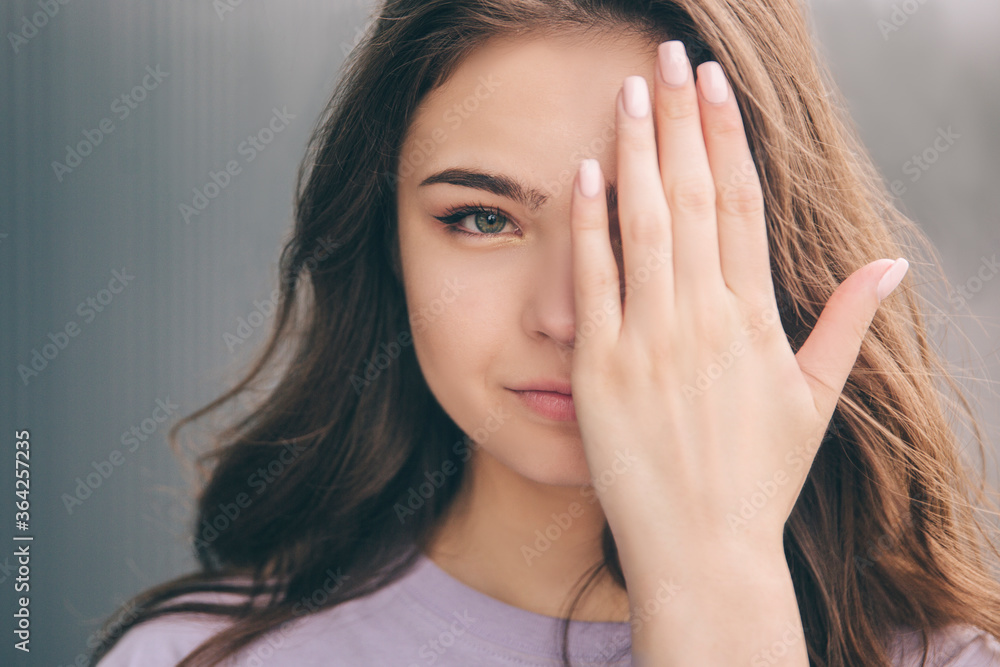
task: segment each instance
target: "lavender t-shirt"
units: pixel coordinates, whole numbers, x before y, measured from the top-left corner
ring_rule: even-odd
[[[284,630],[274,630],[242,650],[230,664],[239,666],[274,665],[349,667],[367,666],[398,667],[506,665],[560,667],[557,633],[561,620],[508,605],[458,581],[421,553],[413,568],[401,578],[370,595],[321,611],[305,614]],[[172,667],[204,640],[229,622],[216,617],[186,615],[161,617],[128,630],[98,667]],[[574,666],[631,666],[627,648],[631,639],[629,622],[570,622],[569,655]],[[956,625],[933,636],[930,667],[975,667],[1000,666],[1000,641],[976,628]],[[903,628],[895,641],[896,663],[900,667],[919,666],[918,635]],[[609,659],[624,649],[624,657],[614,663]],[[232,600],[219,594],[208,598]]]

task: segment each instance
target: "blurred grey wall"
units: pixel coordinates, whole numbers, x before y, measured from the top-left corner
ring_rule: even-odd
[[[4,452],[0,466],[2,665],[80,665],[100,621],[131,594],[194,568],[188,528],[192,508],[182,467],[165,442],[168,426],[225,390],[267,334],[279,249],[290,228],[293,179],[309,132],[332,90],[343,60],[370,19],[368,0],[333,0],[130,2],[122,0],[7,0],[0,8],[4,44],[0,45],[0,267],[5,287],[0,293],[0,346],[4,362],[0,415]],[[997,444],[997,399],[981,388],[997,366],[996,328],[1000,287],[996,258],[1000,245],[1000,72],[1000,6],[992,0],[812,0],[815,28],[863,136],[907,212],[920,222],[941,251],[948,274],[984,327],[968,322],[967,374]],[[31,535],[31,654],[12,650],[16,535]],[[30,431],[30,526],[25,532],[14,527],[14,433]],[[962,339],[947,347],[960,364]]]

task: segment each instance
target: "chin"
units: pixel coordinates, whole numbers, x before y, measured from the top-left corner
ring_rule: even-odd
[[[539,443],[537,434],[534,438],[526,437],[517,441],[527,444],[520,446],[503,446],[507,443],[496,442],[494,447],[487,445],[482,449],[500,463],[519,475],[539,484],[567,487],[581,487],[591,483],[591,475],[581,441],[576,437],[550,438],[545,444]]]

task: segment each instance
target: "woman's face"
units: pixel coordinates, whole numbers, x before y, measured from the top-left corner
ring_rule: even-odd
[[[570,204],[575,175],[582,158],[597,158],[609,182],[616,175],[615,100],[625,76],[644,75],[652,91],[656,46],[639,37],[621,36],[599,40],[566,36],[558,39],[505,39],[492,41],[468,57],[447,82],[426,97],[416,113],[401,150],[397,203],[401,263],[415,352],[429,387],[454,422],[481,445],[481,450],[523,476],[548,485],[585,485],[590,478],[575,419],[557,420],[532,411],[512,389],[540,379],[570,382],[575,322],[570,236]],[[493,175],[492,192],[481,177],[465,177],[463,183],[423,182],[448,169]],[[439,221],[452,210],[474,205],[499,208],[500,216],[490,212],[461,214],[453,226]],[[610,207],[613,244],[622,268],[613,201]]]

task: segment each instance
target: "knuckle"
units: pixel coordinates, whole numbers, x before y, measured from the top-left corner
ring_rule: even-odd
[[[676,347],[665,336],[664,340],[658,341],[650,346],[646,351],[644,363],[651,373],[658,375],[668,371],[676,365]]]
[[[664,225],[659,216],[648,210],[643,210],[635,213],[629,218],[627,225],[627,232],[628,240],[633,244],[641,245],[657,243],[661,241],[664,231]]]
[[[660,115],[663,119],[673,121],[694,118],[700,116],[699,105],[697,99],[693,94],[665,94],[659,103]]]
[[[744,182],[730,185],[721,189],[719,200],[719,205],[725,212],[734,214],[738,216],[750,216],[760,214],[764,209],[763,195],[756,182]]]
[[[620,289],[620,278],[611,271],[607,270],[594,269],[586,271],[579,278],[579,282],[580,286],[585,292],[602,294],[613,291],[618,292]]]
[[[745,138],[745,131],[739,114],[724,113],[718,117],[713,119],[713,121],[706,129],[706,133],[712,136],[724,140]]]
[[[714,205],[715,196],[714,187],[710,181],[699,178],[688,178],[674,183],[671,187],[671,200],[678,208],[695,211],[705,211]]]
[[[653,143],[653,138],[647,128],[637,123],[629,122],[619,129],[619,144],[623,152],[630,154],[640,154],[650,150]]]
[[[724,347],[728,347],[730,334],[728,328],[716,318],[708,315],[695,316],[695,328],[698,332],[699,344],[707,350],[711,350],[713,353]]]
[[[691,320],[698,339],[704,343],[720,343],[730,336],[732,325],[726,309],[719,304],[718,300],[714,300],[711,304],[702,302],[700,306],[692,310]]]
[[[604,230],[608,224],[602,216],[601,212],[592,207],[587,207],[580,210],[574,211],[574,224],[576,228],[582,232],[600,232]]]

